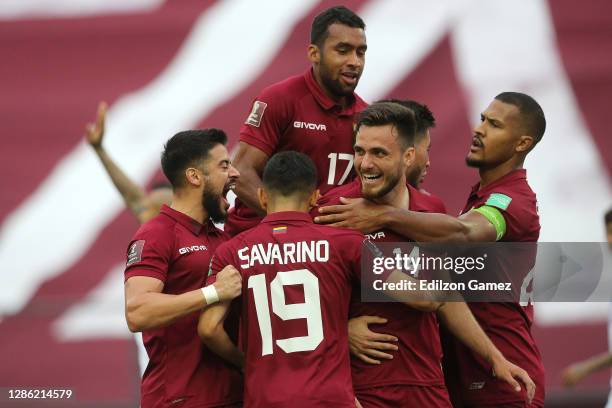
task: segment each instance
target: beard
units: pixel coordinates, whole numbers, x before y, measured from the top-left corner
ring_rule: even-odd
[[[331,93],[337,97],[345,97],[352,96],[355,89],[359,81],[359,77],[354,86],[350,87],[346,87],[342,85],[340,81],[332,79],[332,75],[325,63],[324,55],[321,59],[319,67],[319,72],[321,80],[323,84]]]
[[[207,184],[204,188],[202,198],[202,204],[208,215],[211,220],[215,223],[222,223],[225,219],[227,214],[226,210],[221,208],[221,203],[222,193],[217,193]]]
[[[378,199],[382,198],[395,188],[399,181],[400,177],[397,173],[389,177],[387,181],[381,188],[378,192],[373,193],[369,193],[362,189],[362,193],[364,198],[371,200]]]
[[[475,168],[480,168],[484,167],[485,164],[483,160],[479,159],[470,158],[468,155],[465,160],[467,166]]]

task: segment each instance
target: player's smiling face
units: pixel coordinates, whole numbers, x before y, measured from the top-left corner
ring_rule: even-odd
[[[310,60],[314,63],[315,75],[321,81],[323,86],[330,95],[337,98],[351,95],[354,91],[362,74],[365,63],[365,55],[367,47],[364,29],[351,27],[335,22],[328,27],[327,36],[321,48],[311,44],[309,51]]]
[[[467,156],[466,161],[469,166],[481,168],[493,168],[513,158],[516,152],[516,145],[520,135],[519,111],[516,106],[502,102],[498,100],[494,100],[481,115],[481,123],[475,127],[471,145]]]
[[[210,150],[208,159],[205,166],[205,182],[202,194],[203,205],[211,219],[215,222],[222,222],[225,218],[229,207],[229,203],[226,198],[228,192],[235,187],[236,180],[239,176],[239,172],[232,166],[226,147],[220,144]]]
[[[391,124],[380,126],[361,126],[357,134],[354,147],[355,155],[355,168],[362,185],[362,193],[365,198],[373,200],[381,199],[395,188],[404,187],[406,167],[411,164],[414,159],[414,148],[403,149],[399,142],[397,131]]]

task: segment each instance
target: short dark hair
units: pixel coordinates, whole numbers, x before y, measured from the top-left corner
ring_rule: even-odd
[[[328,29],[330,25],[337,23],[354,28],[360,28],[365,30],[365,24],[359,16],[349,9],[343,6],[336,6],[325,10],[316,16],[312,22],[310,40],[311,43],[321,47],[328,35]]]
[[[161,158],[161,164],[163,172],[173,188],[182,187],[186,181],[183,175],[184,171],[190,167],[196,167],[203,161],[207,160],[210,152],[217,144],[226,145],[227,141],[227,136],[223,130],[212,128],[207,129],[182,131],[176,134],[166,142]]]
[[[511,104],[517,107],[521,115],[522,130],[528,135],[534,137],[534,145],[541,141],[546,128],[546,121],[544,113],[540,105],[530,96],[523,93],[515,92],[503,92],[496,96],[495,99],[508,104]]]
[[[418,139],[426,134],[426,131],[436,126],[435,118],[428,106],[413,100],[405,100],[392,98],[390,99],[381,100],[377,102],[387,102],[396,103],[409,109],[414,113],[416,121],[416,138]]]
[[[279,193],[286,197],[298,194],[302,194],[306,196],[312,193],[317,188],[317,171],[315,165],[309,157],[302,153],[294,151],[284,151],[273,155],[268,161],[263,172],[262,182],[264,187],[267,191]]]
[[[400,145],[405,149],[414,145],[416,129],[416,120],[413,111],[399,104],[391,102],[375,102],[362,111],[359,115],[355,131],[356,134],[362,126],[382,126],[390,124],[397,129],[400,141]]]
[[[604,217],[605,223],[607,225],[611,223],[612,223],[612,208],[610,208],[606,213]]]

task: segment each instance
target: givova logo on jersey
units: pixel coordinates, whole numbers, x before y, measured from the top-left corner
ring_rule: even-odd
[[[183,247],[179,249],[179,254],[181,255],[193,252],[202,251],[208,250],[206,249],[208,248],[204,245],[195,245],[193,246]]]
[[[326,125],[324,124],[319,124],[307,122],[299,121],[294,121],[293,125],[295,129],[296,128],[306,129],[322,131],[326,131]]]

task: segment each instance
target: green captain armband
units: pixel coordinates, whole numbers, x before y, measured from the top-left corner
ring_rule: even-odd
[[[480,207],[472,210],[483,215],[494,227],[496,231],[496,241],[499,241],[504,235],[506,231],[506,223],[504,218],[500,210],[491,206],[485,205]]]

